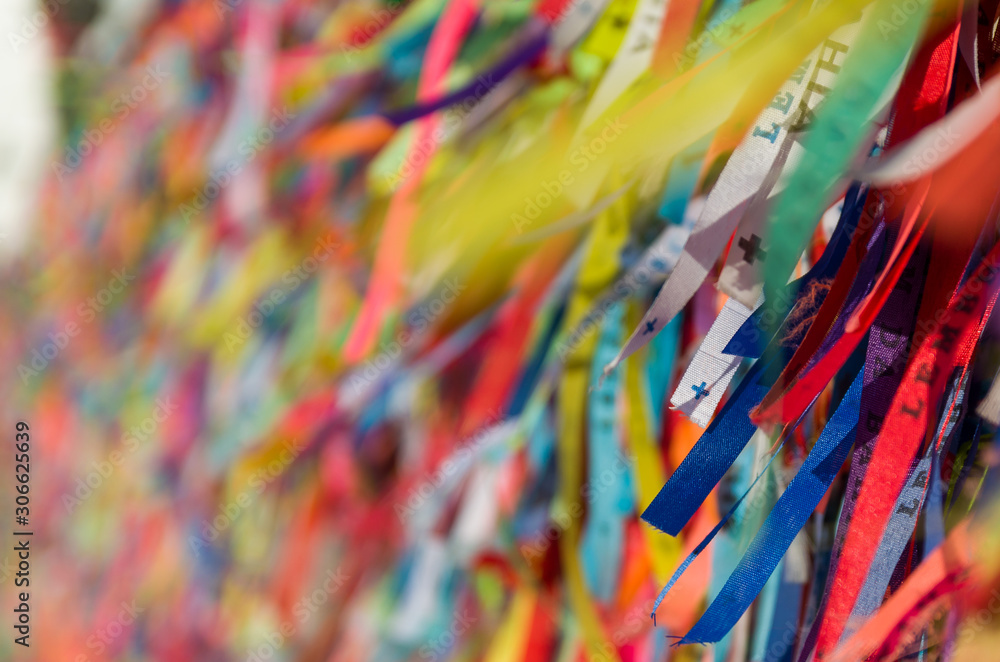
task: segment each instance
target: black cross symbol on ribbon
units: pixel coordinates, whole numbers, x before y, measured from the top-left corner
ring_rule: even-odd
[[[739,238],[738,247],[745,252],[742,260],[752,265],[758,259],[762,261],[766,258],[767,252],[761,248],[761,239],[757,234],[752,234],[749,240],[745,238]]]

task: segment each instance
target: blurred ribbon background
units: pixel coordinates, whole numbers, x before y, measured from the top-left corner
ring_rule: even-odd
[[[0,659],[57,661],[649,661],[991,660],[1000,641],[1000,544],[995,433],[1000,420],[1000,326],[992,315],[999,290],[1000,2],[982,0],[4,0],[0,13],[0,68],[5,92],[0,131],[0,393],[11,452],[2,454],[4,550],[0,576],[6,619],[18,603],[14,421],[30,425],[31,647],[7,624]]]

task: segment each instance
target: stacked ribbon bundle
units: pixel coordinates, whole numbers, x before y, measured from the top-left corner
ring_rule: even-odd
[[[491,3],[474,0],[166,0],[44,9],[57,57],[63,140],[47,172],[31,246],[7,271],[1,332],[8,414],[31,424],[36,445],[34,494],[39,660],[657,660],[981,659],[996,634],[993,586],[1000,586],[1000,514],[992,506],[993,434],[1000,419],[997,300],[1000,119],[998,0],[549,0]]]

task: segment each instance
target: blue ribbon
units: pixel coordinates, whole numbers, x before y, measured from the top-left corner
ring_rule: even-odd
[[[731,629],[761,591],[795,537],[808,520],[842,466],[853,443],[860,411],[863,372],[859,372],[840,405],[836,410],[800,469],[778,501],[752,542],[746,554],[717,597],[680,643],[699,643],[719,641]]]
[[[753,366],[738,386],[730,399],[699,439],[695,445],[643,513],[641,519],[660,530],[675,536],[681,531],[739,455],[757,428],[748,415],[750,410],[760,402],[769,389],[768,385],[758,383],[768,362],[761,360]]]
[[[654,603],[652,610],[655,626],[655,612],[666,595],[690,565],[710,543],[732,517],[758,482],[767,472],[772,462],[779,455],[784,442],[780,446],[772,455],[765,466],[748,488],[734,503],[727,513],[681,564],[661,591]]]
[[[588,412],[589,420],[588,466],[589,486],[588,518],[581,540],[581,552],[584,577],[592,593],[607,604],[613,600],[618,583],[623,556],[624,525],[622,516],[632,510],[628,480],[615,477],[609,486],[603,481],[602,474],[615,465],[620,451],[620,441],[616,424],[616,398],[620,381],[617,370],[590,392]],[[619,301],[609,309],[603,323],[598,345],[592,363],[592,381],[596,384],[603,371],[603,366],[616,356],[623,332],[623,306]]]

